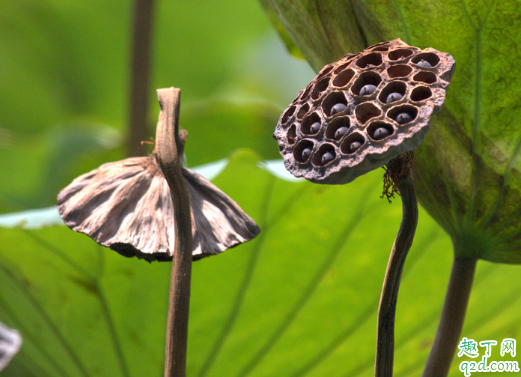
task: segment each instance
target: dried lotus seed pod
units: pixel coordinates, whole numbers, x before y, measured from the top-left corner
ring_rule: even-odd
[[[75,231],[86,234],[102,246],[108,247],[127,257],[136,257],[150,261],[171,261],[175,238],[174,209],[168,184],[155,155],[143,157],[132,157],[124,160],[103,164],[98,168],[75,179],[59,193],[57,200],[59,213],[66,225]],[[193,260],[220,253],[230,248],[254,238],[260,231],[256,223],[232,199],[201,175],[183,166],[182,171],[189,193],[192,219],[192,232]]]
[[[369,171],[382,166],[399,155],[416,149],[423,140],[428,129],[431,115],[441,109],[456,63],[450,55],[430,48],[422,49],[408,45],[399,39],[391,41],[377,44],[356,55],[348,54],[337,61],[325,66],[307,87],[301,91],[280,118],[274,134],[287,169],[294,175],[317,183],[330,184],[342,184],[350,182]]]

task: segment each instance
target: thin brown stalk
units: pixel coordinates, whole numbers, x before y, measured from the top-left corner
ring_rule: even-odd
[[[375,368],[375,377],[392,377],[393,371],[394,345],[394,334],[395,316],[398,292],[405,259],[412,244],[418,220],[418,212],[417,201],[414,183],[413,170],[409,169],[407,175],[400,179],[398,183],[398,187],[402,202],[402,207],[403,215],[401,224],[391,252],[383,285],[378,314],[377,337],[377,344]]]
[[[165,355],[165,377],[186,377],[186,359],[188,328],[191,270],[192,260],[192,237],[191,214],[188,190],[182,174],[180,158],[178,152],[181,146],[178,135],[178,124],[180,97],[180,90],[175,88],[158,89],[158,96],[161,109],[156,135],[156,149],[159,163],[170,188],[174,208],[175,226],[175,242],[170,286]]]
[[[431,349],[422,377],[443,377],[448,375],[462,331],[465,315],[472,286],[477,260],[469,258],[455,258],[453,264],[451,275],[443,309],[436,336]]]
[[[129,117],[127,148],[127,156],[138,156],[143,155],[143,147],[140,142],[148,138],[147,115],[148,111],[151,44],[153,13],[154,0],[135,0],[133,13],[132,34],[131,59],[130,92]]]

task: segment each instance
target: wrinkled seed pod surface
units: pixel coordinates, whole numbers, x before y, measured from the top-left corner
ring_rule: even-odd
[[[294,176],[303,177],[314,182],[328,184],[342,184],[350,182],[359,176],[385,164],[399,155],[416,149],[422,142],[428,129],[430,117],[433,113],[440,110],[455,67],[455,61],[450,55],[430,48],[422,50],[398,39],[377,44],[356,55],[348,54],[337,61],[325,66],[306,88],[302,91],[281,116],[274,134],[286,167]]]

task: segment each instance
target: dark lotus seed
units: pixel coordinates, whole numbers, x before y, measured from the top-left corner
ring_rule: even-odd
[[[311,154],[312,149],[308,147],[303,150],[301,155],[302,161],[307,161],[309,157]]]
[[[346,134],[348,130],[348,127],[343,126],[339,128],[335,131],[334,138],[335,140],[339,140],[342,136]]]
[[[409,122],[413,119],[411,115],[410,114],[406,112],[402,112],[397,115],[395,120],[400,124],[404,124]]]
[[[334,154],[330,152],[325,152],[327,153],[324,153],[321,159],[321,163],[324,165],[328,163],[334,159]]]
[[[374,132],[373,138],[376,140],[380,140],[390,135],[390,134],[389,130],[384,127],[379,127],[381,128],[377,128]]]
[[[386,99],[386,103],[389,103],[400,100],[403,97],[402,94],[401,94],[397,92],[393,92],[388,95]]]
[[[349,146],[349,153],[353,153],[361,147],[362,143],[358,141],[353,141]]]
[[[433,67],[432,66],[429,62],[422,59],[423,60],[421,60],[417,63],[415,64],[421,67],[429,68]]]
[[[310,132],[313,134],[318,132],[320,128],[320,122],[314,122],[310,127]]]
[[[373,93],[376,90],[376,86],[374,85],[368,84],[364,86],[363,86],[360,90],[359,94],[362,96],[369,95]]]
[[[330,115],[333,115],[337,113],[341,112],[345,110],[347,106],[345,104],[341,103],[337,103],[332,107],[330,111]]]

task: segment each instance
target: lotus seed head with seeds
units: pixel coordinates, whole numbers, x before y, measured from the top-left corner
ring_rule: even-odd
[[[399,39],[370,46],[358,55],[348,54],[333,63],[326,65],[305,89],[301,91],[280,118],[274,134],[286,167],[294,175],[317,183],[330,184],[344,184],[352,181],[359,176],[384,165],[398,156],[416,149],[422,142],[428,130],[431,115],[441,109],[455,66],[454,60],[450,55],[431,48],[422,49],[408,45]]]

